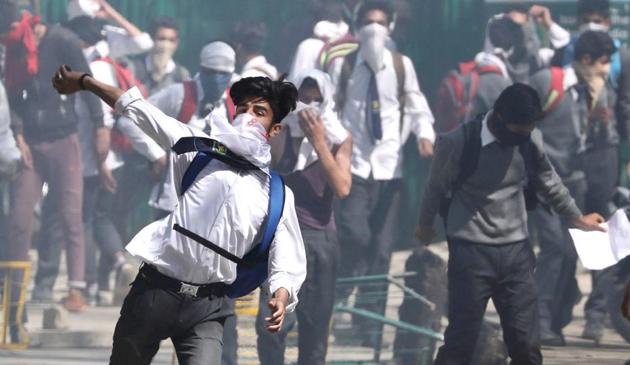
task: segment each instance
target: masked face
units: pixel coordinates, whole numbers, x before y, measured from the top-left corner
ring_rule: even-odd
[[[176,50],[177,46],[177,42],[170,40],[158,40],[154,42],[154,47],[150,53],[150,57],[152,68],[152,77],[157,81],[161,79],[166,73],[166,69],[169,63],[172,59],[172,57]]]
[[[383,25],[376,23],[372,23],[362,27],[359,32],[358,35],[360,46],[360,54],[363,59],[374,72],[378,72],[383,66],[386,41],[389,35],[388,29]]]
[[[582,24],[579,28],[579,32],[593,31],[609,32],[609,25],[591,22],[588,23]]]
[[[519,146],[525,143],[530,140],[531,136],[531,132],[527,133],[518,133],[513,131],[508,128],[506,123],[497,116],[493,116],[489,121],[490,122],[492,131],[496,138],[498,139],[499,143],[505,146]]]
[[[587,59],[573,63],[573,67],[578,75],[588,86],[590,95],[593,100],[598,100],[600,95],[606,84],[610,71],[611,66],[609,57],[603,56],[593,62],[589,63]]]
[[[259,141],[267,143],[269,139],[269,135],[264,126],[252,115],[248,113],[242,113],[237,115],[232,124],[237,131],[241,137],[252,140]]]
[[[202,69],[199,75],[202,87],[204,94],[204,101],[208,103],[214,103],[219,100],[229,85],[230,80],[232,75],[230,73],[214,71],[212,70]]]

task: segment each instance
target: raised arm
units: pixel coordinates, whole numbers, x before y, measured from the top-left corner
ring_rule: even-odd
[[[301,128],[316,152],[323,169],[328,182],[337,197],[343,199],[349,195],[352,180],[351,175],[352,138],[349,134],[345,140],[331,151],[326,142],[326,132],[324,124],[321,118],[316,115],[312,110],[307,109],[299,112],[299,121]]]
[[[62,66],[53,78],[53,86],[60,94],[71,94],[83,89],[87,90],[95,94],[124,117],[128,118],[145,133],[159,144],[163,149],[168,150],[181,138],[187,136],[199,136],[208,137],[204,132],[189,127],[166,115],[144,99],[137,88],[133,88],[127,91],[103,83],[86,74],[70,71],[66,66]]]

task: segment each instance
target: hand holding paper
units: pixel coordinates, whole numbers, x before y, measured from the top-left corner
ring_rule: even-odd
[[[606,268],[615,264],[625,257],[630,255],[630,222],[623,210],[618,210],[603,226],[608,229],[608,232],[602,231],[587,231],[581,230],[582,226],[575,224],[581,229],[569,229],[570,233],[583,266],[588,269],[595,270],[600,270]]]

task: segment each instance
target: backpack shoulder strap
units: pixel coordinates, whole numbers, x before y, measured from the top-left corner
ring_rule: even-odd
[[[191,119],[197,109],[197,86],[194,80],[183,81],[184,95],[183,100],[177,120],[183,123],[188,123]]]
[[[564,70],[559,67],[551,67],[550,70],[551,75],[551,79],[550,83],[549,90],[545,103],[543,107],[543,112],[548,113],[554,110],[563,99],[565,93],[564,86]]]
[[[481,132],[483,120],[483,116],[479,116],[479,117],[466,123],[462,126],[464,137],[464,144],[459,162],[459,171],[451,189],[452,192],[459,190],[464,183],[475,171],[478,165],[479,157],[481,149]]]
[[[406,78],[406,74],[404,64],[404,60],[403,55],[399,52],[392,52],[393,60],[393,64],[396,75],[398,86],[398,96],[400,115],[400,129],[401,131],[403,126],[404,108],[406,103],[405,84]]]
[[[284,209],[285,199],[285,185],[281,176],[277,172],[272,170],[270,174],[269,203],[268,214],[264,228],[262,239],[260,244],[253,249],[258,251],[257,252],[256,256],[262,255],[268,252],[272,243]]]
[[[183,195],[192,184],[198,175],[201,171],[213,158],[212,156],[204,152],[198,152],[186,170],[183,176],[181,184],[180,195]]]
[[[353,52],[344,57],[339,78],[338,82],[336,102],[337,110],[341,112],[343,111],[345,105],[347,90],[348,83],[354,69],[356,62],[358,52]]]

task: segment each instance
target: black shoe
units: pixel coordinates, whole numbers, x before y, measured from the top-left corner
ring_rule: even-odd
[[[562,347],[566,345],[565,340],[563,335],[554,332],[550,330],[541,330],[540,337],[540,341],[542,346],[553,347]]]
[[[603,337],[604,327],[603,323],[599,321],[587,320],[587,321],[581,336],[584,339],[592,340],[599,343]]]

